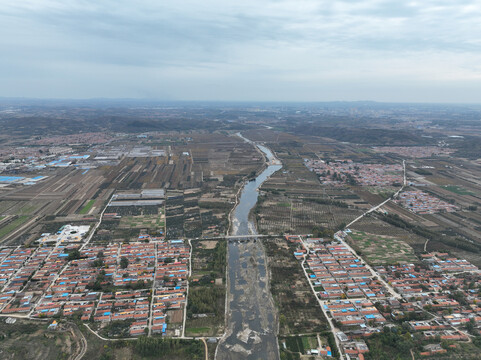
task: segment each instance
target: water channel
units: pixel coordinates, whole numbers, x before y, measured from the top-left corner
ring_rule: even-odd
[[[277,341],[277,313],[269,290],[266,260],[263,248],[259,241],[252,239],[245,242],[228,242],[228,281],[226,305],[226,333],[220,342],[216,352],[216,360],[235,360],[239,359],[256,360],[279,360],[279,355]],[[269,149],[261,145],[253,144],[266,156],[268,167],[252,181],[246,183],[242,191],[237,205],[231,215],[231,235],[241,235],[256,234],[255,226],[249,219],[250,210],[256,205],[258,197],[258,190],[262,183],[274,173],[283,167]],[[248,139],[242,138],[251,143]]]

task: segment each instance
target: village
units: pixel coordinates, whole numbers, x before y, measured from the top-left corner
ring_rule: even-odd
[[[418,190],[414,190],[412,191],[405,191],[399,194],[396,202],[411,211],[415,213],[422,214],[433,214],[439,212],[453,212],[459,209],[456,205],[454,205],[423,192]]]
[[[0,283],[2,287],[0,302],[2,314],[15,314],[33,318],[53,318],[78,316],[84,322],[93,321],[92,328],[108,337],[127,337],[156,334],[178,337],[182,336],[188,284],[190,252],[188,244],[183,240],[165,240],[145,234],[139,236],[139,242],[107,244],[97,245],[83,242],[88,229],[66,225],[55,235],[46,234],[40,239],[38,247],[1,248],[0,253]],[[124,326],[112,326],[122,320]]]
[[[308,169],[314,172],[319,176],[320,180],[323,185],[340,185],[347,183],[352,185],[371,186],[388,186],[398,184],[402,184],[403,180],[402,174],[403,168],[401,164],[371,164],[357,163],[350,160],[337,160],[333,161],[323,160],[304,159],[304,163]]]
[[[369,352],[369,338],[374,334],[383,332],[385,327],[394,327],[405,321],[409,332],[427,341],[425,348],[421,355],[428,356],[446,353],[447,349],[441,346],[441,341],[454,341],[469,342],[472,335],[481,324],[481,294],[478,289],[481,284],[481,271],[466,260],[454,258],[447,253],[432,253],[422,254],[420,261],[415,264],[400,264],[392,266],[379,266],[371,267],[358,256],[345,241],[351,230],[346,229],[335,234],[334,239],[328,239],[286,235],[286,239],[298,248],[293,254],[302,264],[306,276],[321,308],[335,333],[336,339],[347,359],[364,359],[364,354]],[[311,354],[331,354],[331,348],[309,350]],[[456,343],[449,343],[452,348],[457,347]]]

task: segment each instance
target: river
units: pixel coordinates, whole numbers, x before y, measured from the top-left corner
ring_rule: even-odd
[[[228,242],[228,280],[226,304],[226,331],[218,346],[216,353],[216,360],[236,360],[240,359],[255,360],[279,360],[277,337],[277,314],[269,288],[267,268],[265,253],[260,241],[251,239],[245,242]],[[257,234],[254,224],[249,219],[250,212],[257,202],[258,196],[258,190],[262,183],[274,173],[283,167],[269,149],[261,145],[256,145],[247,139],[243,138],[258,148],[266,157],[268,166],[256,179],[245,184],[236,207],[231,215],[231,235],[240,235]]]

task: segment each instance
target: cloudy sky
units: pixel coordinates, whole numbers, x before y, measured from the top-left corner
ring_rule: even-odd
[[[26,0],[12,1],[2,0],[0,8],[0,96],[10,97],[65,98],[152,98],[164,100],[255,100],[302,101],[360,100],[435,102],[481,102],[481,2],[477,0],[209,0]]]

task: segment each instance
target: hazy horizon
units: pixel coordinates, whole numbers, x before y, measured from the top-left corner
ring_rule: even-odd
[[[153,106],[161,105],[180,104],[178,105],[200,104],[220,106],[225,105],[237,105],[241,106],[252,105],[280,105],[284,106],[307,105],[350,105],[377,106],[408,106],[412,105],[441,107],[445,106],[462,107],[481,107],[481,102],[438,102],[392,101],[358,100],[304,101],[284,100],[286,101],[273,100],[218,100],[214,99],[204,100],[169,100],[157,98],[128,98],[112,97],[76,98],[26,97],[8,97],[0,96],[0,102],[7,103],[11,102],[28,105],[35,103],[41,103],[38,105],[57,102],[64,104],[70,102],[84,105],[103,104],[120,104],[125,103],[126,105],[133,104],[150,104]]]

